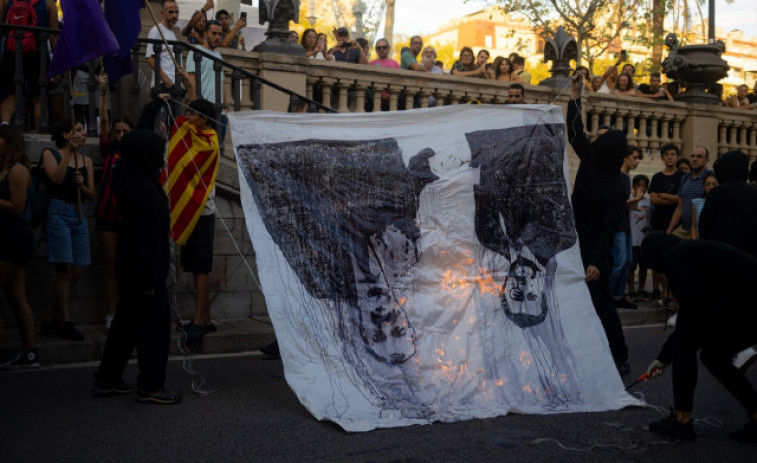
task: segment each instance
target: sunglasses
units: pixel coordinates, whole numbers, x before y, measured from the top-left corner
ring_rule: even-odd
[[[376,50],[386,50],[390,47],[386,46],[378,46],[377,45]]]

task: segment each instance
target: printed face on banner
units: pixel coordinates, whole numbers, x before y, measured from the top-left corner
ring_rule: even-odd
[[[357,129],[352,140],[310,139],[293,134],[289,140],[255,144],[240,144],[236,147],[249,230],[255,247],[263,288],[285,361],[289,383],[315,417],[333,420],[348,430],[501,415],[514,408],[543,413],[587,408],[585,398],[596,391],[581,387],[575,358],[566,338],[556,291],[557,255],[577,244],[563,166],[565,139],[563,124],[540,123],[457,133],[470,155],[453,174],[438,167],[460,160],[460,153],[443,153],[436,138],[423,147],[423,136],[411,144],[397,138],[361,138]],[[429,133],[421,125],[414,133]]]

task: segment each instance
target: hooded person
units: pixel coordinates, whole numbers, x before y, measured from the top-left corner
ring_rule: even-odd
[[[136,129],[124,136],[121,145],[122,160],[114,172],[113,186],[121,214],[121,230],[116,256],[116,277],[120,297],[116,314],[110,329],[100,365],[95,373],[94,396],[132,393],[135,387],[120,378],[136,346],[139,369],[136,400],[143,403],[175,404],[181,402],[181,397],[164,388],[170,338],[170,314],[165,281],[168,274],[170,254],[169,241],[170,218],[167,197],[158,178],[164,163],[165,140],[156,133],[141,129]]]
[[[729,434],[732,439],[749,442],[757,442],[757,393],[742,371],[732,364],[734,355],[757,342],[757,302],[754,297],[752,286],[757,267],[757,258],[726,244],[705,240],[682,240],[673,236],[659,232],[650,234],[642,243],[640,259],[641,264],[665,273],[668,277],[669,287],[680,306],[675,329],[646,373],[653,378],[660,376],[668,365],[672,365],[674,409],[670,416],[649,426],[650,431],[675,439],[694,439],[695,433],[691,416],[695,389],[698,375],[696,353],[701,350],[700,357],[703,364],[722,385],[742,404],[749,414],[749,420],[743,428]]]
[[[580,85],[580,74],[572,83],[572,98],[568,105],[567,121],[568,139],[580,159],[580,164],[576,175],[572,197],[572,202],[581,255],[586,273],[585,279],[597,314],[606,333],[612,356],[621,375],[629,373],[628,352],[615,302],[610,292],[610,275],[612,264],[612,246],[615,234],[620,229],[622,216],[627,214],[626,201],[627,197],[620,168],[627,153],[627,140],[625,134],[617,130],[608,130],[602,134],[591,144],[584,132],[581,114]]]
[[[719,185],[710,192],[704,206],[700,217],[699,234],[701,239],[717,241],[729,244],[757,258],[757,209],[757,188],[747,183],[749,167],[747,155],[740,151],[730,151],[720,156],[715,162],[713,166]]]

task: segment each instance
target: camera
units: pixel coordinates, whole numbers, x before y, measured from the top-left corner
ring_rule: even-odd
[[[242,19],[246,21],[247,17],[247,12],[241,12],[240,17],[240,19]]]

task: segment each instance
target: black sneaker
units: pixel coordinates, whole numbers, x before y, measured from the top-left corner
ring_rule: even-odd
[[[630,363],[627,361],[624,362],[616,363],[616,367],[618,371],[620,376],[623,376],[629,373],[630,373],[631,369]]]
[[[672,409],[669,416],[661,421],[650,423],[649,430],[654,433],[670,438],[688,440],[695,439],[696,435],[694,431],[693,420],[689,420],[689,422],[684,424],[677,421],[674,411]]]
[[[96,380],[92,389],[92,395],[95,397],[102,397],[114,395],[120,395],[133,393],[136,389],[136,388],[133,384],[127,383],[121,379],[114,382],[107,382]]]
[[[76,341],[83,341],[84,337],[74,326],[71,322],[67,322],[60,328],[59,337],[65,340]]]
[[[36,351],[36,349],[31,349],[19,352],[18,356],[13,360],[9,366],[9,368],[14,369],[25,369],[38,368],[40,364]]]
[[[274,341],[274,342],[265,347],[258,349],[270,359],[280,359],[280,352],[279,348],[278,341]]]
[[[196,344],[200,342],[205,334],[207,333],[203,327],[199,325],[193,323],[189,325],[185,325],[185,331],[187,338],[187,342],[191,344]]]
[[[178,404],[182,402],[182,397],[169,390],[164,388],[154,392],[138,391],[136,397],[136,401],[142,403],[169,404]]]
[[[625,297],[622,298],[617,300],[616,301],[616,308],[629,309],[636,309],[638,308],[637,304],[635,304],[631,302]]]
[[[757,443],[757,421],[751,420],[746,423],[742,429],[729,433],[729,437],[734,440],[742,442]]]

